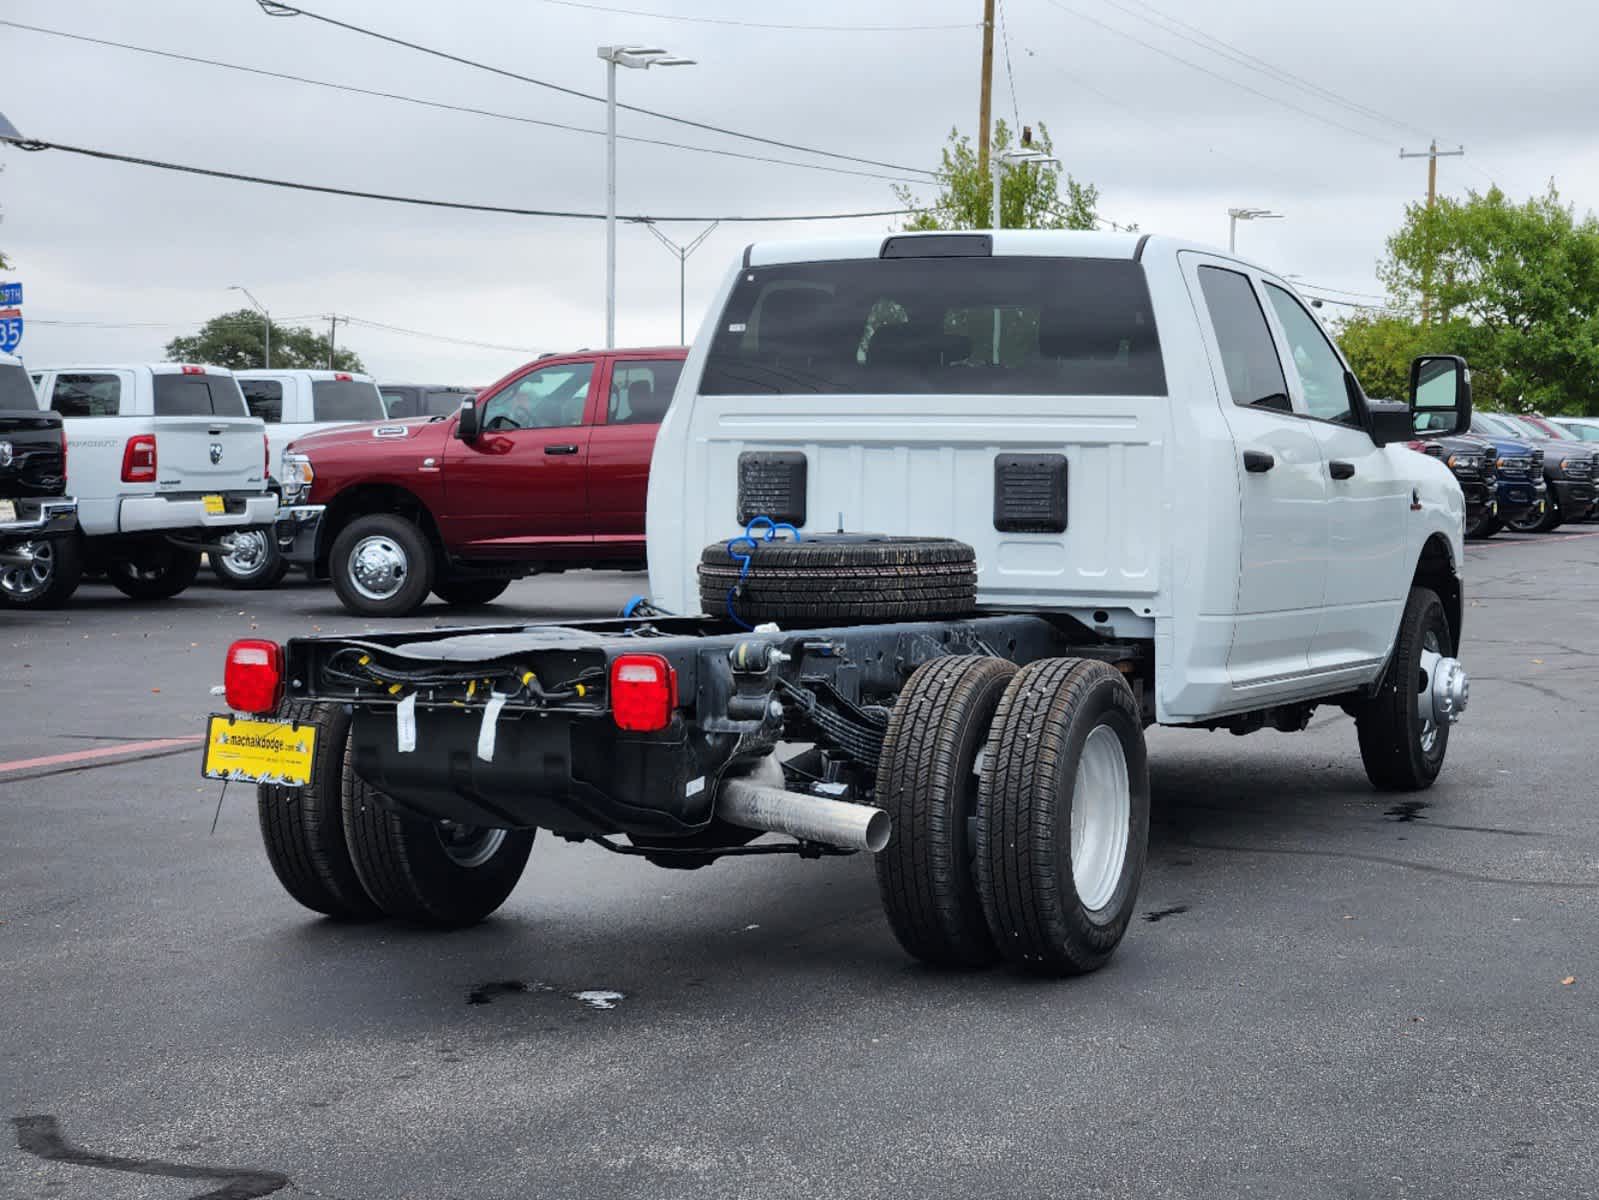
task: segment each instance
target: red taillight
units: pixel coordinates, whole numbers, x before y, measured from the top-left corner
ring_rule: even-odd
[[[205,375],[205,368],[200,366],[185,365],[181,367],[181,373],[185,375]]]
[[[264,431],[263,435],[264,457],[264,472],[263,479],[269,479],[271,476],[271,460],[270,439]]]
[[[277,643],[258,639],[245,639],[234,642],[227,652],[224,677],[225,696],[228,706],[235,711],[254,714],[268,713],[277,709],[282,699],[284,688],[283,650]]]
[[[660,731],[668,726],[678,701],[676,670],[662,657],[654,654],[623,654],[612,661],[610,672],[610,698],[613,720],[619,729],[638,732]]]
[[[123,482],[154,482],[157,477],[157,449],[155,436],[151,434],[140,434],[129,439],[125,446],[122,464],[121,478]]]
[[[61,432],[61,475],[64,480],[67,476],[67,466],[68,444],[64,426]]]
[[[348,373],[335,373],[335,381],[352,381],[352,375]]]

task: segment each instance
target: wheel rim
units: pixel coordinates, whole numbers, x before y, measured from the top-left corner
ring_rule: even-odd
[[[1418,742],[1423,753],[1430,756],[1438,744],[1439,730],[1435,717],[1432,693],[1434,676],[1437,666],[1444,659],[1440,640],[1436,629],[1429,629],[1424,636],[1416,682],[1415,702],[1418,721]]]
[[[1131,811],[1129,769],[1119,735],[1109,725],[1096,725],[1084,742],[1077,769],[1071,814],[1071,859],[1074,882],[1079,899],[1090,916],[1108,907],[1117,890],[1127,852]]]
[[[14,549],[14,553],[31,555],[31,561],[25,564],[7,566],[0,573],[0,589],[8,598],[19,601],[29,600],[41,594],[49,585],[55,569],[54,549],[48,540],[21,544]]]
[[[392,538],[382,535],[373,535],[361,539],[352,549],[349,561],[351,583],[357,592],[368,599],[378,601],[390,599],[402,589],[408,577],[408,559],[404,550]]]
[[[468,869],[480,867],[492,859],[506,839],[507,831],[502,828],[486,828],[441,821],[436,828],[440,843],[447,857],[458,866]]]
[[[227,548],[222,560],[228,571],[235,576],[247,578],[259,574],[264,570],[269,558],[269,548],[265,534],[256,529],[224,535],[220,542]]]

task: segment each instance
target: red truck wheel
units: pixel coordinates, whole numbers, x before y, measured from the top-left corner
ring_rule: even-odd
[[[361,615],[393,617],[410,615],[420,608],[432,588],[435,571],[434,551],[417,525],[395,514],[380,513],[359,517],[344,527],[334,540],[329,565],[332,582],[339,599],[347,610]]]

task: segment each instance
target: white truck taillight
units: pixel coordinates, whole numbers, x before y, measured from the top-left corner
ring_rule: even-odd
[[[155,482],[157,477],[157,450],[155,434],[140,434],[129,438],[125,445],[122,463],[121,481],[131,483],[142,483]]]

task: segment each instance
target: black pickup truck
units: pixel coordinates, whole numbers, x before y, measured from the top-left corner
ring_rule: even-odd
[[[40,409],[31,381],[20,361],[0,353],[0,605],[32,600],[52,582],[55,539],[73,533],[76,522],[76,502],[66,496],[66,442],[60,415]]]

